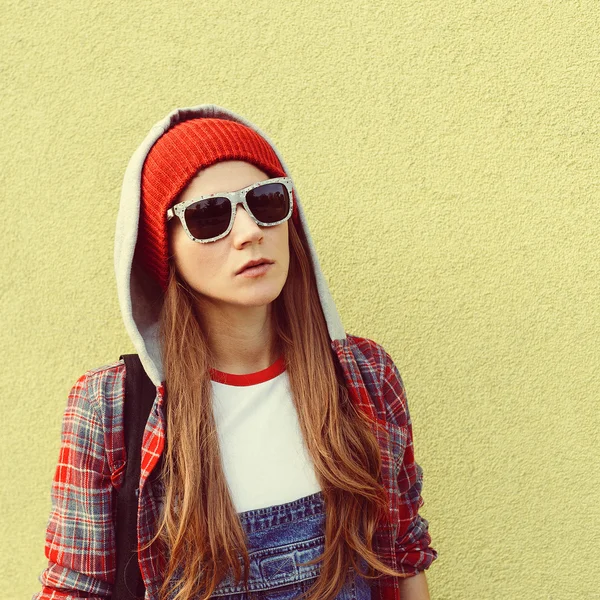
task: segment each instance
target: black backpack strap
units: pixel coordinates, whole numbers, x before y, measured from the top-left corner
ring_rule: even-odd
[[[126,374],[125,379],[125,392],[123,422],[126,450],[126,465],[122,486],[116,491],[116,576],[112,600],[136,600],[144,598],[145,588],[139,567],[137,552],[137,523],[138,489],[141,472],[141,451],[143,435],[150,412],[156,396],[156,388],[146,373],[137,354],[126,354],[119,357],[125,361]]]

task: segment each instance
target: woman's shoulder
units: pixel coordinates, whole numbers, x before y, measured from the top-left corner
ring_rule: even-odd
[[[123,360],[119,359],[85,371],[74,384],[69,394],[69,405],[91,413],[96,421],[106,430],[111,430],[122,417],[122,407],[125,390],[125,365]]]
[[[363,337],[346,332],[346,336],[347,344],[361,350],[369,358],[377,357],[384,352],[383,346],[370,338]]]
[[[88,370],[82,375],[78,381],[84,381],[90,395],[90,399],[98,401],[102,403],[113,401],[118,398],[122,399],[124,390],[125,374],[125,364],[123,358]]]
[[[90,369],[85,374],[91,374],[96,375],[104,372],[109,371],[124,369],[125,364],[124,360],[120,358],[109,363],[104,364],[98,367]]]
[[[353,357],[352,363],[354,363],[360,372],[360,377],[374,404],[376,412],[381,420],[400,426],[405,425],[408,418],[408,407],[404,384],[398,369],[391,356],[382,345],[371,339],[346,333],[346,345]],[[358,380],[352,376],[353,381]]]
[[[365,368],[376,372],[381,381],[392,364],[393,366],[393,361],[390,355],[381,344],[371,339],[347,333],[346,334],[346,344],[351,351],[357,363],[361,369]]]
[[[99,462],[94,468],[99,472],[107,465],[112,476],[124,462],[123,418],[124,384],[125,367],[122,359],[86,370],[71,387],[62,421],[62,443],[74,450],[73,456],[64,460],[73,460],[75,465],[84,464],[87,456]]]

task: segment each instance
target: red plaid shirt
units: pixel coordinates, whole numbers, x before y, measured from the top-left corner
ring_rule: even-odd
[[[47,525],[45,553],[50,563],[40,576],[42,591],[34,595],[32,600],[65,600],[77,598],[98,599],[110,597],[115,577],[114,491],[122,482],[126,457],[122,422],[125,375],[125,364],[121,361],[88,371],[75,384],[70,392],[64,417],[59,458],[52,486],[52,511]],[[399,373],[390,356],[380,345],[368,339],[347,335],[346,340],[332,340],[332,347],[340,363],[353,403],[383,426],[374,429],[382,451],[382,480],[389,498],[389,522],[382,522],[376,532],[375,545],[381,560],[410,577],[428,568],[437,557],[437,552],[431,547],[428,522],[417,513],[422,504],[422,468],[414,461],[412,427],[404,386]],[[159,481],[149,477],[163,449],[165,436],[163,406],[164,388],[161,384],[147,424],[143,440],[138,517],[138,541],[141,546],[150,540],[158,514],[160,497]],[[161,580],[161,556],[151,547],[139,552],[139,561],[146,588],[146,600],[156,600]],[[398,578],[385,576],[373,583],[372,600],[399,600]]]

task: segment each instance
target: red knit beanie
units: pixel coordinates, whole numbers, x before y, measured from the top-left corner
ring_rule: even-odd
[[[200,170],[218,162],[228,160],[241,160],[251,163],[271,177],[282,177],[287,176],[271,145],[254,130],[236,121],[214,118],[197,118],[180,123],[170,129],[157,140],[146,157],[142,172],[141,185],[141,200],[138,237],[134,257],[160,285],[166,291],[168,276],[168,241],[166,213],[189,182]],[[299,225],[299,215],[295,201],[292,216],[295,224]]]

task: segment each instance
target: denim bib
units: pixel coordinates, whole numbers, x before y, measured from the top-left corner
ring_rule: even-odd
[[[321,556],[324,550],[324,531],[325,509],[323,495],[321,491],[287,503],[239,513],[241,523],[247,534],[250,565],[247,593],[242,580],[237,586],[230,572],[220,583],[211,596],[220,600],[292,600],[309,589],[319,574],[321,563],[305,566],[299,564]],[[335,600],[371,600],[370,582],[356,573],[338,594]],[[362,569],[366,563],[362,561]]]

